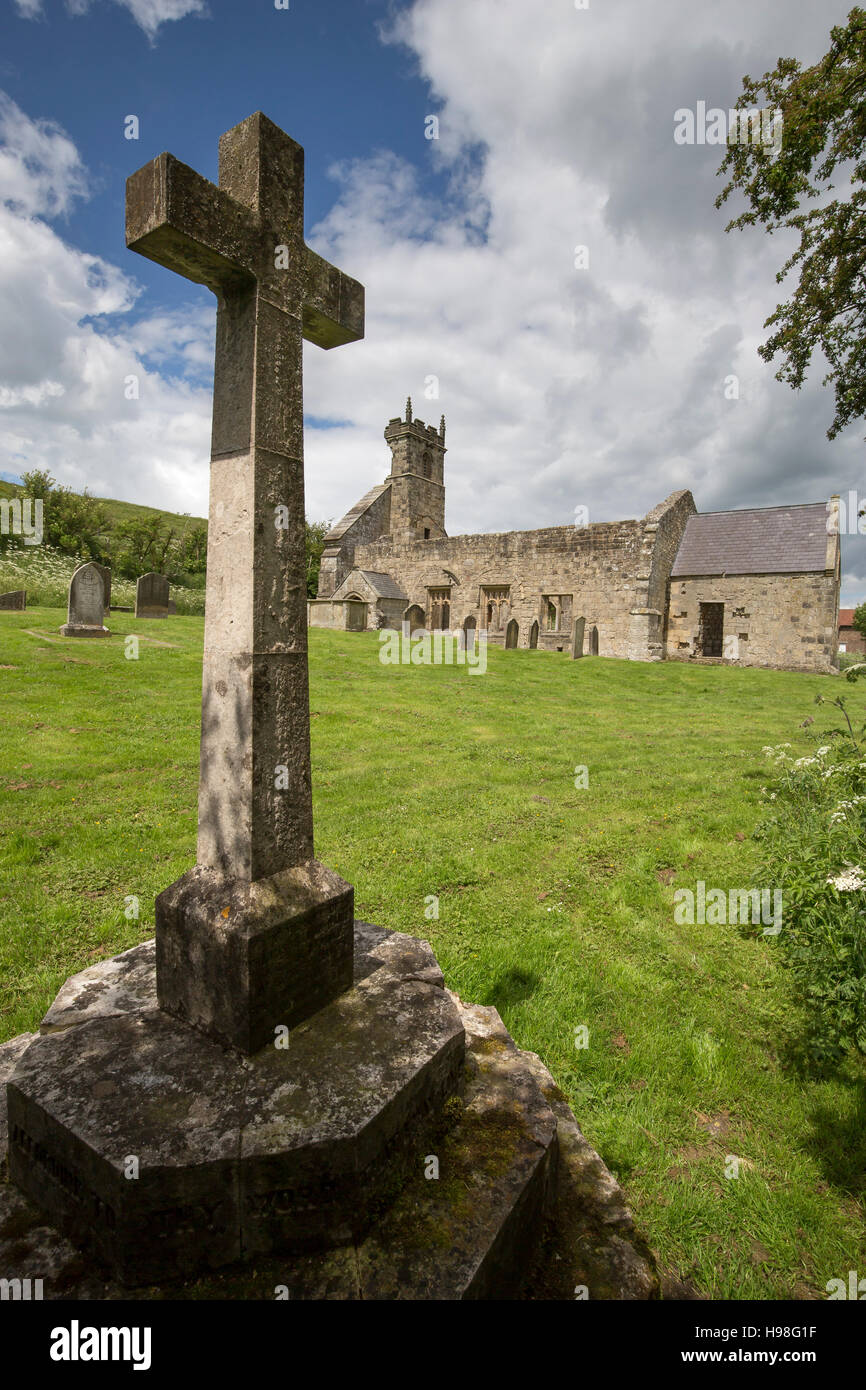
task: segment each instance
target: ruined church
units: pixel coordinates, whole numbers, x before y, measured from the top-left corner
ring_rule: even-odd
[[[390,474],[359,501],[325,537],[317,597],[308,604],[310,625],[356,631],[386,628],[486,631],[489,642],[506,647],[647,661],[677,659],[817,671],[831,671],[838,657],[839,535],[828,533],[826,502],[699,514],[689,490],[675,492],[641,519],[492,534],[448,536],[445,527],[445,420],[437,428],[413,417],[410,399],[404,417],[390,420],[384,434],[392,454]]]

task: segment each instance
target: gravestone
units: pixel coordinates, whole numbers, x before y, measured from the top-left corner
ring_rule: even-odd
[[[19,591],[11,591],[4,594],[0,594],[0,610],[13,611],[22,611],[26,609],[26,591],[21,590]]]
[[[303,338],[328,349],[364,336],[363,288],[307,249],[303,241],[303,149],[258,112],[221,137],[218,188],[165,154],[132,176],[127,185],[127,242],[132,248],[218,292],[201,740],[197,865],[156,898],[156,939],[67,982],[38,1034],[13,1061],[7,1087],[10,1177],[75,1243],[93,1245],[118,1280],[132,1286],[205,1276],[233,1262],[279,1256],[302,1291],[312,1283],[346,1298],[507,1297],[531,1265],[569,1140],[580,1135],[568,1111],[553,1111],[553,1078],[515,1047],[494,1010],[464,1005],[448,991],[429,945],[353,919],[353,888],[314,857],[309,742],[301,372]],[[449,1182],[426,1182],[431,1144],[440,1146]],[[586,1193],[584,1154],[571,1166],[570,1189]]]
[[[105,590],[101,567],[92,561],[78,567],[72,576],[69,589],[67,623],[60,627],[60,635],[67,637],[101,638],[109,636],[109,630],[104,626]]]
[[[584,649],[585,617],[581,617],[576,619],[573,625],[572,656],[574,660],[583,657]]]
[[[166,577],[153,571],[138,578],[136,586],[135,618],[140,619],[157,619],[167,617],[169,609],[169,582]]]
[[[102,575],[104,588],[104,607],[105,613],[109,613],[111,606],[110,602],[111,596],[111,568],[97,563],[97,567]]]

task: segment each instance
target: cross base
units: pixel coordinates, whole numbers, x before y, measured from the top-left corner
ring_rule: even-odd
[[[228,878],[217,871],[195,867],[156,898],[157,986],[159,1007],[168,1014],[249,1055],[274,1042],[279,1029],[292,1029],[351,987],[353,966],[353,888],[321,863],[314,861],[254,882]]]
[[[273,1253],[334,1248],[356,1239],[388,1207],[409,1175],[420,1173],[447,1100],[462,1089],[465,1058],[464,1025],[427,944],[357,923],[353,987],[290,1034],[287,1047],[271,1046],[246,1059],[157,1009],[151,948],[131,950],[123,998],[115,990],[119,957],[110,978],[93,971],[67,983],[65,1009],[57,999],[50,1031],[35,1038],[17,1064],[7,1087],[11,1179],[74,1242],[92,1242],[117,1279],[131,1287],[190,1277]]]

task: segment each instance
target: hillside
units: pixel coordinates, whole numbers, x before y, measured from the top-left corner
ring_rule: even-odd
[[[207,524],[207,518],[167,511],[158,507],[132,503],[114,499],[99,497],[95,499],[107,510],[111,527],[134,518],[156,513],[163,518],[168,527],[178,528],[187,523],[198,524]],[[0,496],[9,498],[26,495],[22,487],[0,480]]]

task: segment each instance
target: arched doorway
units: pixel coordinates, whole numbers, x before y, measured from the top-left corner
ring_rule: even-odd
[[[529,645],[530,649],[537,649],[538,645],[539,625],[537,621],[534,621],[530,630],[529,641]]]
[[[589,637],[589,655],[598,655],[599,643],[597,626],[593,625],[590,630]]]
[[[410,634],[416,631],[425,629],[425,615],[424,610],[421,606],[416,604],[409,607],[405,612],[403,618],[403,622],[408,622]]]
[[[506,649],[516,649],[518,644],[519,634],[519,626],[516,619],[511,619],[507,625],[505,645]]]
[[[344,602],[345,622],[345,631],[365,631],[367,623],[367,603],[356,594],[348,596]]]

